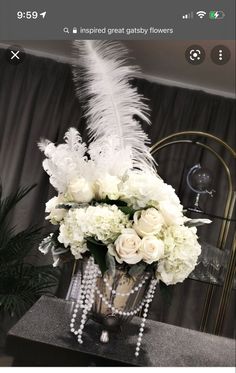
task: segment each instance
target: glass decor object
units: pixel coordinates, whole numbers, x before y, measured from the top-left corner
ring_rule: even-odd
[[[194,206],[188,209],[194,212],[202,212],[202,211],[199,205],[200,196],[204,194],[207,194],[213,197],[214,189],[210,189],[212,185],[213,180],[211,172],[206,168],[202,167],[199,163],[195,165],[188,171],[186,180],[188,186],[196,195]]]

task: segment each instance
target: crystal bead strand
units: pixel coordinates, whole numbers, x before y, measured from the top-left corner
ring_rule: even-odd
[[[88,288],[88,287],[90,283],[90,271],[93,266],[93,261],[92,257],[90,257],[87,264],[83,277],[83,279],[81,285],[81,296],[78,300],[78,304],[80,308],[83,308],[84,306],[84,302]]]
[[[109,281],[105,278],[104,277],[103,281],[108,289],[112,292],[113,295],[124,296],[128,296],[135,293],[136,292],[144,285],[147,280],[148,280],[149,276],[145,276],[144,280],[143,280],[138,284],[136,285],[134,289],[133,289],[129,292],[124,293],[118,292],[114,289],[112,287],[108,282]]]
[[[75,330],[74,326],[75,322],[75,321],[78,311],[79,308],[85,308],[86,303],[85,302],[87,298],[90,293],[91,281],[91,275],[93,272],[93,260],[94,259],[90,258],[85,269],[85,270],[81,286],[81,290],[80,297],[77,301],[77,302],[74,308],[71,320],[70,327],[71,332],[72,332],[76,335],[80,334],[79,331],[81,329]],[[82,317],[84,318],[82,319],[86,321],[86,318]]]
[[[86,295],[87,289],[87,280],[91,264],[91,260],[89,259],[85,269],[83,278],[82,282],[81,287],[80,297],[78,298],[74,308],[70,324],[70,329],[76,336],[78,333],[79,332],[74,329],[75,319],[77,315],[79,307],[83,308],[83,301]]]
[[[151,303],[154,296],[157,280],[155,279],[154,278],[151,282],[148,292],[147,297],[146,303],[144,309],[142,321],[140,326],[139,333],[136,346],[135,355],[137,358],[139,355],[139,353],[142,339],[145,325],[147,317],[150,304]]]
[[[97,278],[97,266],[95,265],[91,265],[88,280],[88,285],[86,294],[85,299],[84,306],[81,318],[80,326],[78,330],[78,341],[81,345],[83,343],[82,336],[85,323],[86,323],[87,317],[88,312],[91,310],[94,300],[95,289]]]
[[[129,311],[122,311],[114,307],[114,305],[108,301],[106,297],[101,293],[97,286],[96,285],[95,290],[97,294],[101,299],[107,307],[111,309],[112,313],[117,314],[121,316],[132,316],[138,313],[143,307],[147,299],[147,296],[141,301],[137,308],[132,310],[131,308]],[[126,293],[129,295],[132,293],[130,292],[131,293]]]

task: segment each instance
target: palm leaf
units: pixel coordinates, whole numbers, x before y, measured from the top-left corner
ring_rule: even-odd
[[[14,235],[15,227],[11,227],[10,224],[5,221],[1,224],[0,225],[0,254],[1,256],[1,251],[6,244],[13,235]]]
[[[58,282],[59,271],[55,271],[51,266],[36,267],[32,265],[22,263],[15,266],[1,266],[0,277],[0,310],[13,314],[21,315],[24,312],[43,294],[51,293],[53,289],[57,286]]]
[[[0,227],[8,215],[11,210],[15,207],[17,203],[21,200],[34,188],[35,188],[36,184],[33,185],[29,187],[26,187],[18,188],[15,193],[13,193],[3,199],[1,198],[0,201]],[[2,185],[1,187],[1,196],[2,198]]]
[[[51,266],[36,266],[25,263],[25,258],[30,252],[41,240],[44,236],[41,228],[34,226],[28,228],[22,231],[15,233],[16,227],[12,227],[9,222],[9,213],[21,199],[25,197],[35,186],[20,188],[14,193],[4,198],[3,199],[2,187],[0,184],[0,312],[4,312],[21,316],[42,294],[53,293],[58,283],[59,271]]]
[[[0,249],[0,263],[5,261],[5,263],[16,260],[22,260],[32,249],[32,248],[42,240],[43,236],[41,228],[30,227],[25,230],[18,233],[9,237],[8,240],[0,239],[2,245]],[[0,237],[1,239],[1,230],[0,232]],[[6,237],[6,233],[5,235],[4,237]]]

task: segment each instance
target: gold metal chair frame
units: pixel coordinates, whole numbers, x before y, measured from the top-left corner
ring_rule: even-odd
[[[180,132],[174,133],[162,139],[154,144],[151,149],[152,156],[154,156],[162,149],[168,146],[186,143],[189,144],[193,144],[199,146],[212,153],[222,165],[225,172],[228,184],[228,190],[223,217],[226,219],[222,221],[217,245],[219,249],[223,250],[227,241],[230,225],[230,220],[226,220],[232,218],[236,197],[236,193],[234,189],[232,177],[229,167],[224,160],[215,150],[212,146],[203,143],[197,140],[200,138],[208,139],[212,141],[216,144],[220,144],[232,157],[234,160],[236,157],[236,153],[230,146],[221,139],[209,133],[198,131],[184,131]],[[226,271],[222,290],[213,331],[214,334],[221,334],[223,324],[233,285],[236,263],[236,239],[234,234],[233,244],[230,251],[230,255]],[[214,291],[214,285],[209,283],[203,309],[200,330],[202,331],[206,331],[207,324],[210,312]],[[190,138],[193,137],[197,138],[196,141]]]

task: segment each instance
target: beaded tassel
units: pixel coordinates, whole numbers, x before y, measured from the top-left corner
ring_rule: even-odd
[[[90,258],[86,267],[81,286],[81,295],[77,302],[75,306],[70,325],[70,330],[76,335],[78,335],[78,341],[81,345],[83,343],[82,338],[83,331],[87,318],[88,313],[91,309],[93,304],[94,298],[95,287],[97,278],[97,266],[94,265],[93,258]],[[75,330],[74,326],[76,317],[78,312],[79,307],[83,309],[80,325],[79,330]]]
[[[150,304],[151,303],[154,296],[157,280],[153,279],[150,285],[147,296],[146,303],[144,309],[143,316],[139,331],[136,347],[135,354],[136,358],[137,357],[139,356],[140,348],[144,330],[145,325],[147,317]]]

